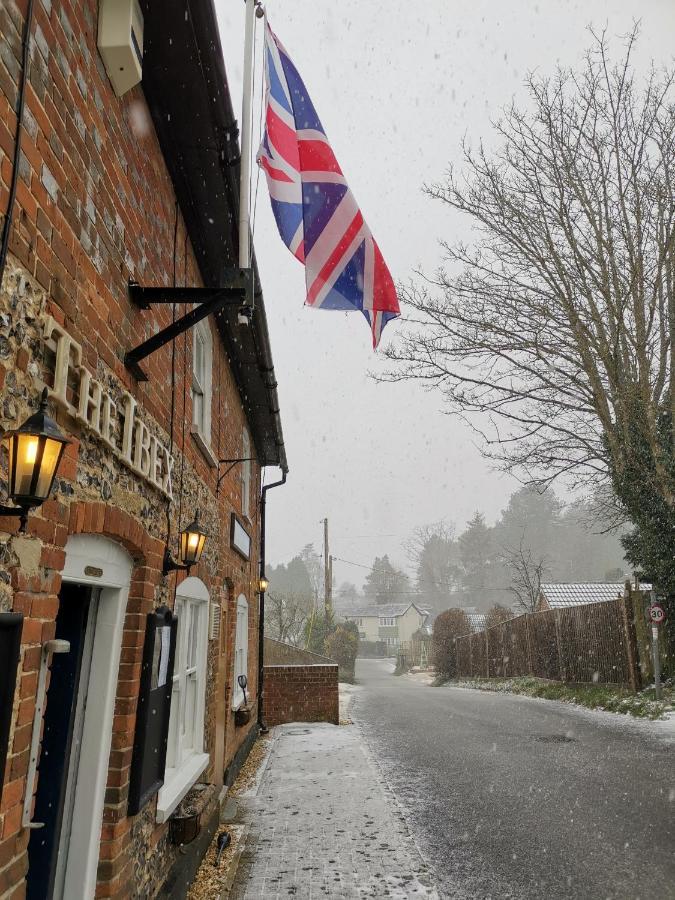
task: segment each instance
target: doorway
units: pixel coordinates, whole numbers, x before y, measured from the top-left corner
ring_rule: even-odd
[[[87,900],[94,897],[104,799],[107,776],[122,635],[132,560],[123,548],[108,539],[96,536],[79,535],[69,538],[56,624],[56,637],[70,642],[70,652],[52,657],[50,682],[44,719],[33,820],[45,824],[31,831],[28,850],[27,900],[68,900],[75,897]]]
[[[44,825],[31,831],[29,843],[29,870],[27,880],[27,900],[42,900],[46,898],[62,898],[72,820],[77,774],[81,756],[83,729],[89,695],[93,642],[101,590],[85,585],[65,583],[60,593],[55,637],[70,642],[70,652],[53,656],[38,768],[38,789],[36,793],[33,820]]]

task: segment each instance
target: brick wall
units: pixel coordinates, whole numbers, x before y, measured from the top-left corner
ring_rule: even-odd
[[[338,675],[338,666],[334,664],[322,665],[281,665],[265,666],[264,675],[264,713],[266,724],[271,726],[291,722],[328,722],[334,724],[339,724]]]

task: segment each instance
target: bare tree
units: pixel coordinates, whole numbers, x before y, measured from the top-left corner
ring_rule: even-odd
[[[642,86],[637,86],[630,60],[637,32],[630,34],[622,63],[612,66],[605,34],[596,35],[581,72],[559,70],[554,78],[528,78],[532,109],[524,112],[512,105],[495,126],[502,148],[493,153],[464,144],[465,176],[450,170],[444,182],[427,187],[428,195],[469,216],[477,236],[474,246],[444,243],[446,264],[435,276],[401,289],[409,324],[400,341],[386,350],[394,365],[385,377],[390,380],[417,379],[442,391],[451,409],[466,418],[482,435],[485,454],[522,478],[545,485],[561,475],[574,484],[611,482],[625,515],[638,527],[630,551],[634,560],[675,590],[675,468],[673,450],[675,423],[675,368],[673,364],[675,316],[675,72],[651,70]]]
[[[271,590],[266,597],[266,633],[273,638],[296,646],[304,643],[304,630],[313,606],[312,600],[310,596],[287,592],[282,592]]]
[[[546,568],[546,562],[544,558],[534,558],[530,548],[524,546],[522,538],[519,547],[512,549],[505,549],[504,554],[505,563],[511,574],[511,581],[509,590],[515,599],[516,606],[526,612],[535,612],[538,604],[542,581],[545,576]]]
[[[438,611],[448,608],[451,594],[455,593],[459,583],[458,551],[454,536],[454,527],[443,520],[434,523],[416,527],[409,538],[403,543],[409,560],[416,572],[416,586],[419,596],[419,602],[431,607]]]

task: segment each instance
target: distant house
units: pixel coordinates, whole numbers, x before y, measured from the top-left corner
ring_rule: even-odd
[[[486,628],[487,622],[487,615],[482,613],[467,613],[466,615],[472,632],[477,632],[482,631]]]
[[[386,643],[389,648],[396,649],[403,643],[411,641],[414,634],[425,625],[428,614],[425,610],[421,610],[413,603],[402,603],[398,604],[381,604],[353,609],[343,613],[345,620],[357,623],[360,639],[368,641],[380,641]]]
[[[607,602],[614,600],[619,596],[624,596],[624,582],[611,582],[609,583],[545,583],[541,585],[537,611],[576,606],[594,603]],[[642,590],[651,590],[651,585],[641,584]]]

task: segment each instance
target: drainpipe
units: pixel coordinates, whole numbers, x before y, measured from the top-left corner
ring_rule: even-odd
[[[258,725],[261,733],[266,734],[269,730],[265,724],[263,718],[264,663],[264,629],[265,607],[265,591],[261,591],[259,595],[258,673],[257,695],[258,699]],[[282,478],[278,481],[262,487],[260,522],[261,531],[260,546],[260,579],[264,578],[266,557],[265,550],[266,522],[266,497],[267,491],[282,485],[286,483],[287,475],[287,470],[285,467],[282,471]]]

